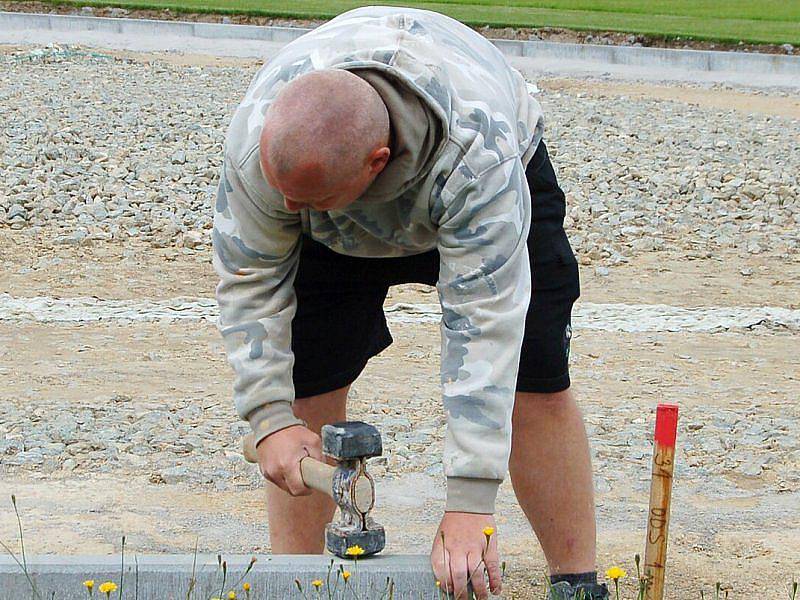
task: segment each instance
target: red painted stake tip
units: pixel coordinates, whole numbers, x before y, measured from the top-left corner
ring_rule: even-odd
[[[657,406],[655,433],[655,442],[661,446],[674,447],[676,443],[678,414],[678,405],[660,404]]]

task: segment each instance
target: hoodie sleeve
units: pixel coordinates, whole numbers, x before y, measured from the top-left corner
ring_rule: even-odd
[[[506,473],[511,443],[511,420],[525,319],[530,296],[531,276],[526,242],[530,223],[530,194],[519,157],[513,157],[473,177],[449,198],[439,221],[440,276],[437,286],[442,307],[441,336],[441,380],[444,406],[448,423],[444,455],[444,468],[447,479],[447,511],[493,513],[498,488]]]
[[[298,263],[300,227],[299,216],[277,210],[255,199],[241,175],[227,159],[223,165],[214,214],[213,247],[213,265],[220,279],[216,292],[219,309],[218,328],[223,337],[229,362],[235,371],[234,399],[238,415],[249,421],[258,442],[275,431],[303,422],[295,417],[292,410],[294,391],[292,380],[293,356],[291,349],[291,324],[296,307],[293,283]]]

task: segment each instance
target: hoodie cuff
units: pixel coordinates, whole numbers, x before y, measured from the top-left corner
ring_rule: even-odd
[[[486,514],[494,514],[496,498],[501,480],[454,477],[447,477],[447,496],[445,512],[460,512]]]
[[[290,402],[282,401],[278,401],[267,404],[252,411],[248,414],[247,419],[254,433],[254,441],[256,446],[265,438],[271,434],[291,426],[298,425],[306,425],[306,423],[295,416],[292,410],[292,406]]]

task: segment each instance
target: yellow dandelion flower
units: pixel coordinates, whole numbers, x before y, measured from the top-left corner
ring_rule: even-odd
[[[311,582],[314,587],[318,589],[323,585],[323,582],[321,580],[317,579],[318,580],[314,580]]]
[[[352,572],[345,570],[343,571],[342,572],[342,576],[345,582],[350,578]]]
[[[438,579],[435,583],[436,587],[439,588],[441,587],[441,583]]]
[[[485,537],[487,547],[489,546],[491,537],[494,534],[494,530],[495,531],[493,527],[486,527],[482,530]]]
[[[613,567],[608,569],[605,574],[607,579],[615,581],[625,578],[627,576],[627,572],[623,569],[619,567]]]
[[[117,586],[114,582],[108,581],[99,586],[99,591],[109,596],[113,592],[117,591]]]
[[[94,588],[95,582],[94,580],[87,580],[83,582],[83,586],[87,588],[87,589],[91,591]]]
[[[250,591],[251,587],[251,585],[249,582],[245,582],[242,587],[245,592]]]
[[[353,545],[355,546],[348,547],[346,551],[346,555],[351,556],[360,556],[364,554],[366,550],[357,545]]]
[[[228,594],[228,600],[236,600],[236,596],[237,598],[235,591],[231,590]]]

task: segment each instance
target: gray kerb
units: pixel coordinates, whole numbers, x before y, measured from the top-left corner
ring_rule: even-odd
[[[506,55],[553,60],[576,60],[615,65],[654,66],[704,72],[751,72],[763,75],[800,75],[800,56],[736,52],[707,51],[623,46],[561,43],[540,41],[491,40]],[[0,28],[20,30],[35,29],[66,31],[93,31],[123,34],[189,37],[212,39],[245,39],[287,43],[309,31],[303,28],[169,21],[123,18],[91,17],[72,15],[38,14],[8,12],[0,12]]]
[[[326,580],[331,557],[304,555],[260,555],[245,580],[252,586],[250,592],[252,600],[303,598],[293,580],[299,579],[308,598],[316,597],[311,581],[321,579],[325,586],[335,584],[335,571],[341,563],[352,573],[349,583],[354,589],[358,598],[379,599],[390,578],[394,584],[394,598],[413,600],[439,599],[428,556],[418,555],[381,555],[353,562],[335,559],[330,584]],[[53,591],[55,600],[85,600],[87,593],[82,583],[89,578],[95,581],[95,597],[102,598],[97,589],[101,583],[108,580],[120,584],[120,560],[118,556],[37,556],[28,558],[28,568],[42,597],[49,600]],[[190,555],[126,555],[124,586],[124,599],[134,599],[138,580],[138,600],[163,600],[186,597],[191,576],[194,557]],[[221,595],[221,572],[215,555],[197,555],[195,600],[219,596],[224,599],[247,568],[252,556],[239,555],[223,557],[227,564],[227,582]],[[7,555],[0,558],[0,598],[4,600],[31,598],[30,585],[18,565]],[[246,598],[239,583],[236,597]],[[333,598],[354,597],[338,593]],[[322,597],[328,598],[324,587]],[[340,578],[339,591],[343,590]]]

